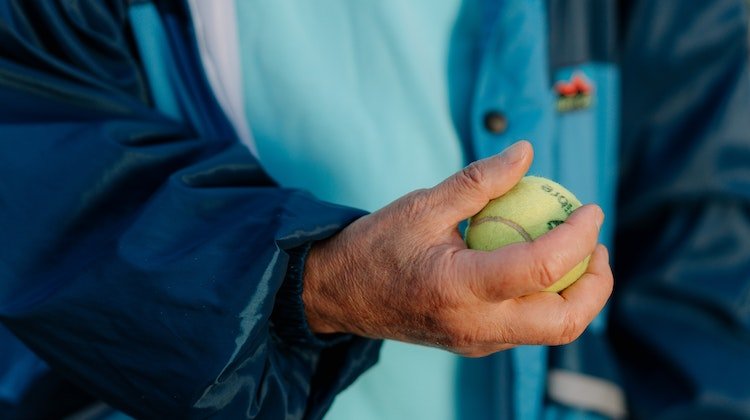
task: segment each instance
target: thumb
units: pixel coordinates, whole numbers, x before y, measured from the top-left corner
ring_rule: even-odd
[[[499,154],[472,163],[434,187],[429,191],[437,213],[446,216],[448,225],[453,225],[479,212],[489,201],[502,195],[515,186],[528,170],[533,158],[533,150],[531,144],[527,141],[523,140],[514,144]]]

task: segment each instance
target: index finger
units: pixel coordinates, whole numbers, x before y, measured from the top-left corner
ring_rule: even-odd
[[[608,252],[604,246],[598,245],[592,256],[588,271],[575,283],[560,294],[549,292],[540,292],[510,301],[506,314],[503,318],[506,322],[514,324],[516,328],[512,329],[515,335],[498,337],[505,344],[533,344],[556,345],[566,344],[576,339],[602,310],[613,290],[613,277],[608,262]]]
[[[596,247],[603,214],[600,208],[594,205],[587,205],[578,209],[564,222],[549,232],[530,242],[512,244],[493,251],[460,250],[458,260],[459,270],[467,274],[465,278],[475,295],[482,299],[490,301],[499,301],[526,295],[545,289],[562,277],[592,253]]]

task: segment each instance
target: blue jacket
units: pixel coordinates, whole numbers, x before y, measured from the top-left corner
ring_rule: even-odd
[[[0,364],[8,413],[29,407],[30,395],[39,392],[41,357],[54,372],[122,410],[137,417],[320,418],[335,394],[376,361],[379,342],[348,336],[317,338],[306,329],[301,302],[301,270],[309,243],[336,233],[363,212],[320,202],[304,192],[279,188],[238,142],[208,89],[197,58],[185,9],[168,1],[159,4],[184,123],[156,111],[126,17],[127,2],[26,2],[20,0],[0,2],[0,232],[0,320],[23,344],[4,332]],[[634,417],[735,415],[750,417],[750,388],[745,385],[750,369],[747,217],[750,137],[747,9],[741,1],[631,3],[572,1],[548,1],[546,25],[529,32],[549,36],[546,50],[524,51],[523,37],[513,43],[515,16],[488,2],[486,48],[466,140],[467,154],[477,157],[492,153],[521,136],[536,139],[538,170],[601,202],[616,221],[614,256],[618,287],[612,304],[608,342],[601,324],[573,345],[550,351],[550,367],[623,382]],[[595,87],[595,102],[567,113],[554,108],[579,107],[554,89],[557,82],[567,82],[581,70]],[[542,82],[534,91],[514,92],[512,78],[498,76],[498,70],[517,65]],[[502,110],[512,123],[504,134],[488,132],[483,119],[488,110]],[[512,414],[513,390],[507,389],[495,415]],[[517,59],[518,51],[547,63],[548,70]],[[501,367],[508,355],[498,354],[492,362]],[[500,378],[512,386],[513,368]],[[549,399],[575,404],[553,392]],[[23,361],[28,381],[17,370]]]
[[[301,300],[301,270],[307,245],[335,233],[363,212],[323,203],[302,191],[283,190],[264,174],[255,159],[237,141],[211,95],[198,66],[185,11],[165,3],[164,24],[179,72],[172,75],[180,90],[182,111],[191,118],[186,125],[154,110],[129,30],[126,1],[84,3],[7,1],[0,6],[0,189],[0,285],[0,320],[58,374],[127,413],[140,418],[196,418],[219,414],[226,418],[320,417],[335,394],[376,361],[379,342],[350,336],[318,339],[306,327]],[[65,393],[58,388],[55,399],[30,405],[38,413],[56,403],[67,404]],[[12,375],[16,359],[5,351],[16,343],[0,347],[6,374]],[[25,395],[11,395],[7,405],[15,405],[41,391],[32,386]]]

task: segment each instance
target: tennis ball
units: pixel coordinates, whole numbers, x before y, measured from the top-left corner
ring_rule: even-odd
[[[569,191],[557,183],[541,177],[526,176],[519,183],[504,195],[491,201],[478,213],[470,219],[465,238],[468,248],[488,251],[514,243],[533,240],[563,223],[572,212],[581,205],[580,201]],[[558,292],[566,288],[576,281],[586,270],[589,261],[588,257],[544,291]]]

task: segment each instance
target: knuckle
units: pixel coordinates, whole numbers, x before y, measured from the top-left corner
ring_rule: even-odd
[[[541,290],[551,285],[561,277],[558,273],[560,272],[560,263],[559,259],[552,256],[542,256],[537,253],[536,258],[534,258],[535,264],[532,264],[535,268],[534,279],[535,277]]]
[[[427,190],[422,189],[413,191],[406,196],[408,199],[404,200],[404,208],[401,210],[413,217],[421,215],[430,208],[429,197]]]
[[[460,184],[465,187],[473,188],[484,183],[486,177],[483,171],[477,162],[473,162],[462,169],[459,173],[457,178]]]
[[[586,326],[585,322],[574,312],[568,312],[562,321],[560,328],[559,340],[557,340],[559,345],[571,343],[579,337],[583,332]]]

